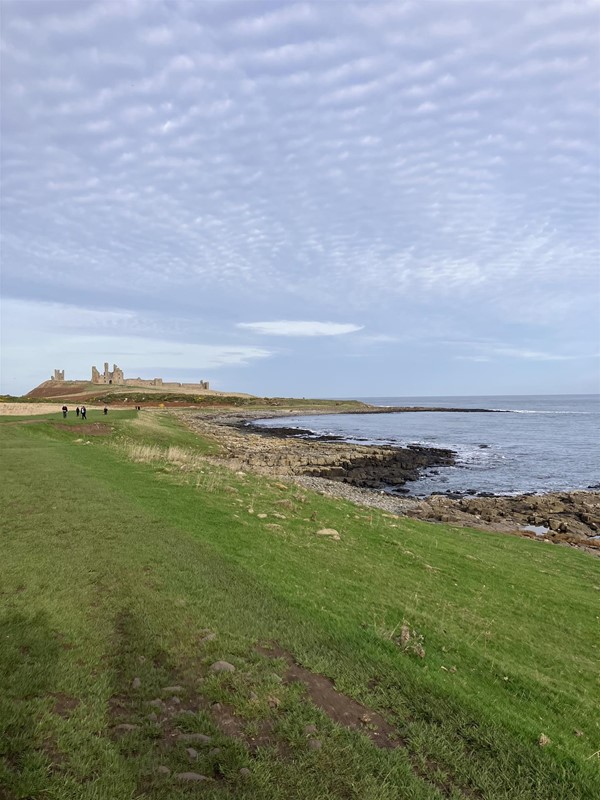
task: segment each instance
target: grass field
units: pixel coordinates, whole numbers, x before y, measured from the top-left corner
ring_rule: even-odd
[[[218,444],[198,439],[165,412],[90,412],[87,426],[63,418],[5,419],[0,423],[2,519],[0,546],[0,798],[4,799],[101,800],[202,798],[408,800],[574,800],[600,797],[600,684],[600,560],[576,550],[514,537],[396,518],[264,478],[229,471],[205,461]],[[212,671],[217,661],[227,661],[236,671]],[[339,540],[316,532],[327,527],[339,531]],[[206,777],[202,782],[181,778],[189,771]]]

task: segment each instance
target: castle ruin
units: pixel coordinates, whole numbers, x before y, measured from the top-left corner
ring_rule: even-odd
[[[201,381],[194,383],[164,382],[162,378],[145,379],[139,378],[125,378],[123,370],[113,363],[113,371],[109,370],[109,364],[105,361],[103,373],[94,366],[92,368],[91,383],[98,385],[105,385],[161,388],[168,391],[180,389],[199,391],[204,391],[209,390],[209,381]],[[64,382],[64,370],[56,370],[51,378],[51,382]]]
[[[116,385],[126,385],[123,370],[113,363],[113,370],[109,372],[109,366],[108,362],[104,362],[104,373],[100,373],[96,367],[92,365],[92,373],[91,382],[95,384]]]

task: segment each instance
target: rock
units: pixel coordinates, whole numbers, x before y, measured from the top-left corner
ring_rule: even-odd
[[[340,534],[336,529],[325,528],[317,531],[317,535],[322,536],[327,536],[335,540],[340,540]]]
[[[132,689],[139,689],[141,686],[141,681],[139,677],[135,677],[132,682]]]
[[[175,776],[176,780],[183,782],[199,782],[206,781],[209,779],[207,777],[201,774],[193,772],[184,772],[182,773],[176,773]]]
[[[173,686],[169,686],[161,688],[163,692],[171,694],[175,694],[177,693],[184,692],[184,687],[183,687],[179,685],[175,685]]]
[[[216,747],[209,750],[208,755],[212,757],[215,757],[221,754],[222,750],[218,747]]]
[[[268,515],[265,513],[260,513],[256,516],[260,519],[266,519]]]
[[[169,702],[175,705],[179,705],[182,703],[181,702],[180,698],[174,695],[174,696],[171,697]]]
[[[196,742],[206,744],[212,742],[212,737],[204,734],[198,733],[180,733],[177,737],[179,741],[190,742]]]
[[[249,768],[245,767],[244,767],[239,770],[239,773],[240,777],[244,778],[248,778],[251,776],[251,772]]]
[[[322,744],[320,740],[316,739],[310,739],[308,743],[308,746],[310,750],[319,750],[322,748]]]
[[[309,724],[304,727],[304,732],[307,736],[318,733],[317,732],[317,726],[313,724]]]
[[[171,770],[166,766],[162,765],[157,768],[157,773],[163,775],[167,776],[171,774]]]
[[[123,723],[118,725],[114,727],[115,732],[124,733],[132,732],[133,731],[138,730],[139,726],[134,724]]]
[[[189,747],[187,748],[186,749],[186,753],[188,757],[191,761],[194,761],[198,759],[198,751],[193,748]]]
[[[200,644],[212,641],[217,638],[216,637],[216,633],[212,632],[209,632],[200,639]]]
[[[164,706],[164,702],[160,699],[158,698],[151,701],[148,701],[148,704],[154,707],[161,708]]]
[[[212,672],[234,672],[236,668],[233,664],[225,661],[218,661],[213,663],[210,668]]]
[[[158,721],[158,717],[156,713],[153,712],[147,715],[147,719],[151,722],[156,722]]]

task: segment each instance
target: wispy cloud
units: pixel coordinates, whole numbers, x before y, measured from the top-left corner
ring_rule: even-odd
[[[245,323],[238,323],[237,327],[255,332],[263,335],[301,337],[328,336],[337,336],[359,331],[363,327],[353,324],[336,323],[330,322],[304,321],[280,320],[276,321]]]

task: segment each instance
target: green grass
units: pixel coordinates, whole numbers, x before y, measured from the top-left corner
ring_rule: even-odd
[[[578,551],[509,536],[400,519],[250,475],[238,475],[201,460],[216,447],[196,437],[165,412],[109,412],[109,436],[80,436],[76,420],[44,419],[0,426],[3,525],[0,543],[0,797],[105,800],[132,798],[352,798],[368,800],[463,798],[554,800],[599,797],[599,653],[600,561]],[[308,701],[302,685],[282,683],[285,663],[257,654],[256,645],[275,641],[305,667],[332,678],[337,688],[385,717],[395,727],[404,746],[380,751],[364,734],[338,726]],[[158,727],[146,717],[164,685],[182,685],[182,708],[194,711]],[[176,729],[202,732],[214,738],[191,765],[181,744],[168,734]],[[156,773],[161,763],[175,772],[194,770],[211,777],[208,783],[186,787]],[[227,705],[244,736],[228,736],[216,726],[210,702]],[[212,675],[209,665],[222,658],[236,665],[234,674]],[[304,727],[315,723],[322,748],[310,751]],[[314,535],[324,526],[338,529],[340,542]],[[124,721],[140,727],[119,737],[113,728]],[[408,648],[398,644],[403,624],[413,633]],[[264,744],[255,751],[247,745],[254,733]],[[544,748],[537,743],[542,732],[551,740]]]

